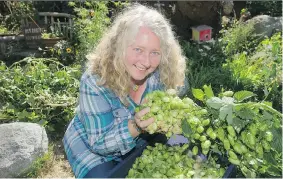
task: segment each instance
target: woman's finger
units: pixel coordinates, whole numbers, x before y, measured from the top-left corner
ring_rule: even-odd
[[[143,129],[144,129],[148,126],[154,122],[154,118],[152,117],[146,120],[141,121],[139,126]]]
[[[142,117],[150,111],[150,108],[148,107],[146,108],[145,108],[135,114],[135,118],[141,119]]]
[[[142,104],[144,104],[148,102],[148,99],[144,98],[141,103]]]
[[[150,111],[150,108],[146,108],[144,109],[143,109],[135,114],[135,118],[134,119],[137,125],[140,126],[141,126],[141,121],[142,123],[141,118]]]

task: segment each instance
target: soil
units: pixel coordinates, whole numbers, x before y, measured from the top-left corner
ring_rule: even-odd
[[[75,177],[70,166],[68,161],[66,158],[63,146],[61,141],[54,143],[53,154],[53,155],[50,160],[46,162],[46,166],[39,172],[38,178],[75,178]]]

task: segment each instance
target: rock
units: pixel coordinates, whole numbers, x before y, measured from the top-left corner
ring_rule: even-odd
[[[233,11],[234,5],[233,1],[229,0],[224,1],[220,2],[222,3],[222,7],[224,15],[230,15]]]
[[[46,132],[44,128],[37,124],[34,123],[16,122],[15,123],[1,124],[0,127],[0,178],[10,178],[20,176],[24,172],[26,172],[34,161],[48,151],[48,140]]]
[[[247,24],[252,23],[254,27],[255,31],[255,34],[260,37],[266,37],[264,36],[271,37],[273,33],[278,31],[282,31],[282,17],[273,17],[266,15],[260,15],[253,17],[253,18],[246,21]]]

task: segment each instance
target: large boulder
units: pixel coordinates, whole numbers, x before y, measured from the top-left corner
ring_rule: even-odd
[[[44,128],[37,124],[34,123],[16,122],[15,123],[1,124],[0,127],[0,178],[8,178],[20,176],[24,172],[28,171],[33,162],[39,157],[45,154],[48,150],[48,140],[46,132]]]
[[[273,17],[266,15],[260,15],[253,17],[253,18],[246,21],[245,23],[249,24],[253,24],[255,30],[255,34],[260,37],[271,37],[274,32],[282,31],[282,17]]]

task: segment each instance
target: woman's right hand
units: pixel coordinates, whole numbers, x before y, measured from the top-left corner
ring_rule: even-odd
[[[129,120],[128,124],[129,130],[130,134],[131,132],[132,137],[134,137],[138,136],[141,132],[142,129],[143,131],[147,127],[154,122],[154,118],[152,117],[148,119],[144,120],[141,120],[142,117],[150,111],[150,107],[143,109],[135,114],[134,118],[133,120]]]
[[[141,128],[143,130],[147,128],[145,127],[147,127],[154,122],[154,118],[152,117],[148,119],[144,120],[141,120],[141,118],[149,112],[150,112],[150,108],[148,107],[146,108],[145,108],[135,114],[134,119],[135,123],[136,121],[137,126]]]

